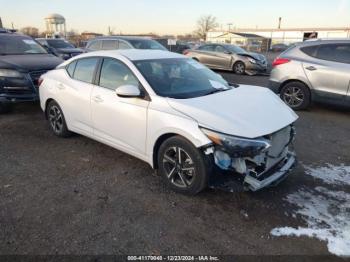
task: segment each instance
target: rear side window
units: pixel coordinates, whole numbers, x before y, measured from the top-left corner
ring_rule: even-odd
[[[73,76],[77,62],[78,61],[73,61],[75,62],[70,63],[66,68],[67,71],[70,76],[73,77]]]
[[[73,77],[74,79],[88,83],[92,83],[96,66],[98,61],[98,58],[86,58],[78,60],[74,71]]]
[[[101,48],[101,41],[95,41],[91,43],[90,43],[87,48],[91,50],[100,50]]]
[[[202,46],[198,48],[198,50],[205,51],[214,51],[214,46],[210,45],[205,45],[207,46]]]
[[[304,47],[300,49],[302,52],[312,57],[315,57],[316,55],[316,53],[318,46],[306,46],[308,47]]]
[[[118,49],[118,45],[116,44],[118,44],[116,40],[103,40],[102,43],[102,50],[111,50]]]

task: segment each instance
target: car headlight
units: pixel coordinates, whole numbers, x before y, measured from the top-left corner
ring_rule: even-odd
[[[256,64],[257,63],[255,59],[248,57],[249,62],[253,64]]]
[[[230,156],[235,158],[244,157],[254,157],[258,155],[267,151],[271,146],[271,145],[267,139],[249,139],[243,138],[227,135],[204,128],[200,128],[203,133],[216,145],[222,147]]]
[[[17,78],[21,78],[23,75],[19,72],[15,70],[5,69],[0,69],[0,77]]]

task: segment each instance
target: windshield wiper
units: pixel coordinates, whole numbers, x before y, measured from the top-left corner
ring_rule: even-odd
[[[215,89],[207,93],[206,95],[209,95],[217,93],[227,91],[231,89],[227,88],[218,88],[220,89]]]

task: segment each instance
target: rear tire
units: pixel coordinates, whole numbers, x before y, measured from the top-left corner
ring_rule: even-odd
[[[51,129],[56,136],[66,138],[71,136],[72,134],[73,133],[68,130],[67,125],[62,110],[56,101],[50,101],[48,105],[46,111],[47,118],[49,121]]]
[[[233,67],[233,72],[238,75],[242,75],[245,74],[245,64],[243,62],[239,61],[235,63]]]
[[[300,82],[294,81],[296,82],[291,82],[282,87],[280,94],[281,99],[290,107],[294,110],[304,110],[308,108],[311,104],[311,94],[309,88],[304,84]]]
[[[208,186],[208,180],[212,167],[211,163],[204,154],[204,153],[192,145],[189,141],[179,136],[174,136],[163,142],[158,151],[157,159],[159,172],[165,181],[166,184],[173,190],[180,193],[190,195],[196,195]]]
[[[0,102],[0,114],[4,114],[10,112],[12,109],[12,107],[10,103],[6,103]]]

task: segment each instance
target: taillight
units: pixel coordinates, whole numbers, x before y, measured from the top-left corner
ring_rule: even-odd
[[[40,87],[44,80],[43,78],[39,78],[38,81],[38,87]]]
[[[274,67],[288,63],[292,60],[284,58],[278,58],[278,57],[273,61],[272,66]]]
[[[187,49],[183,51],[183,55],[186,55],[191,51]]]

